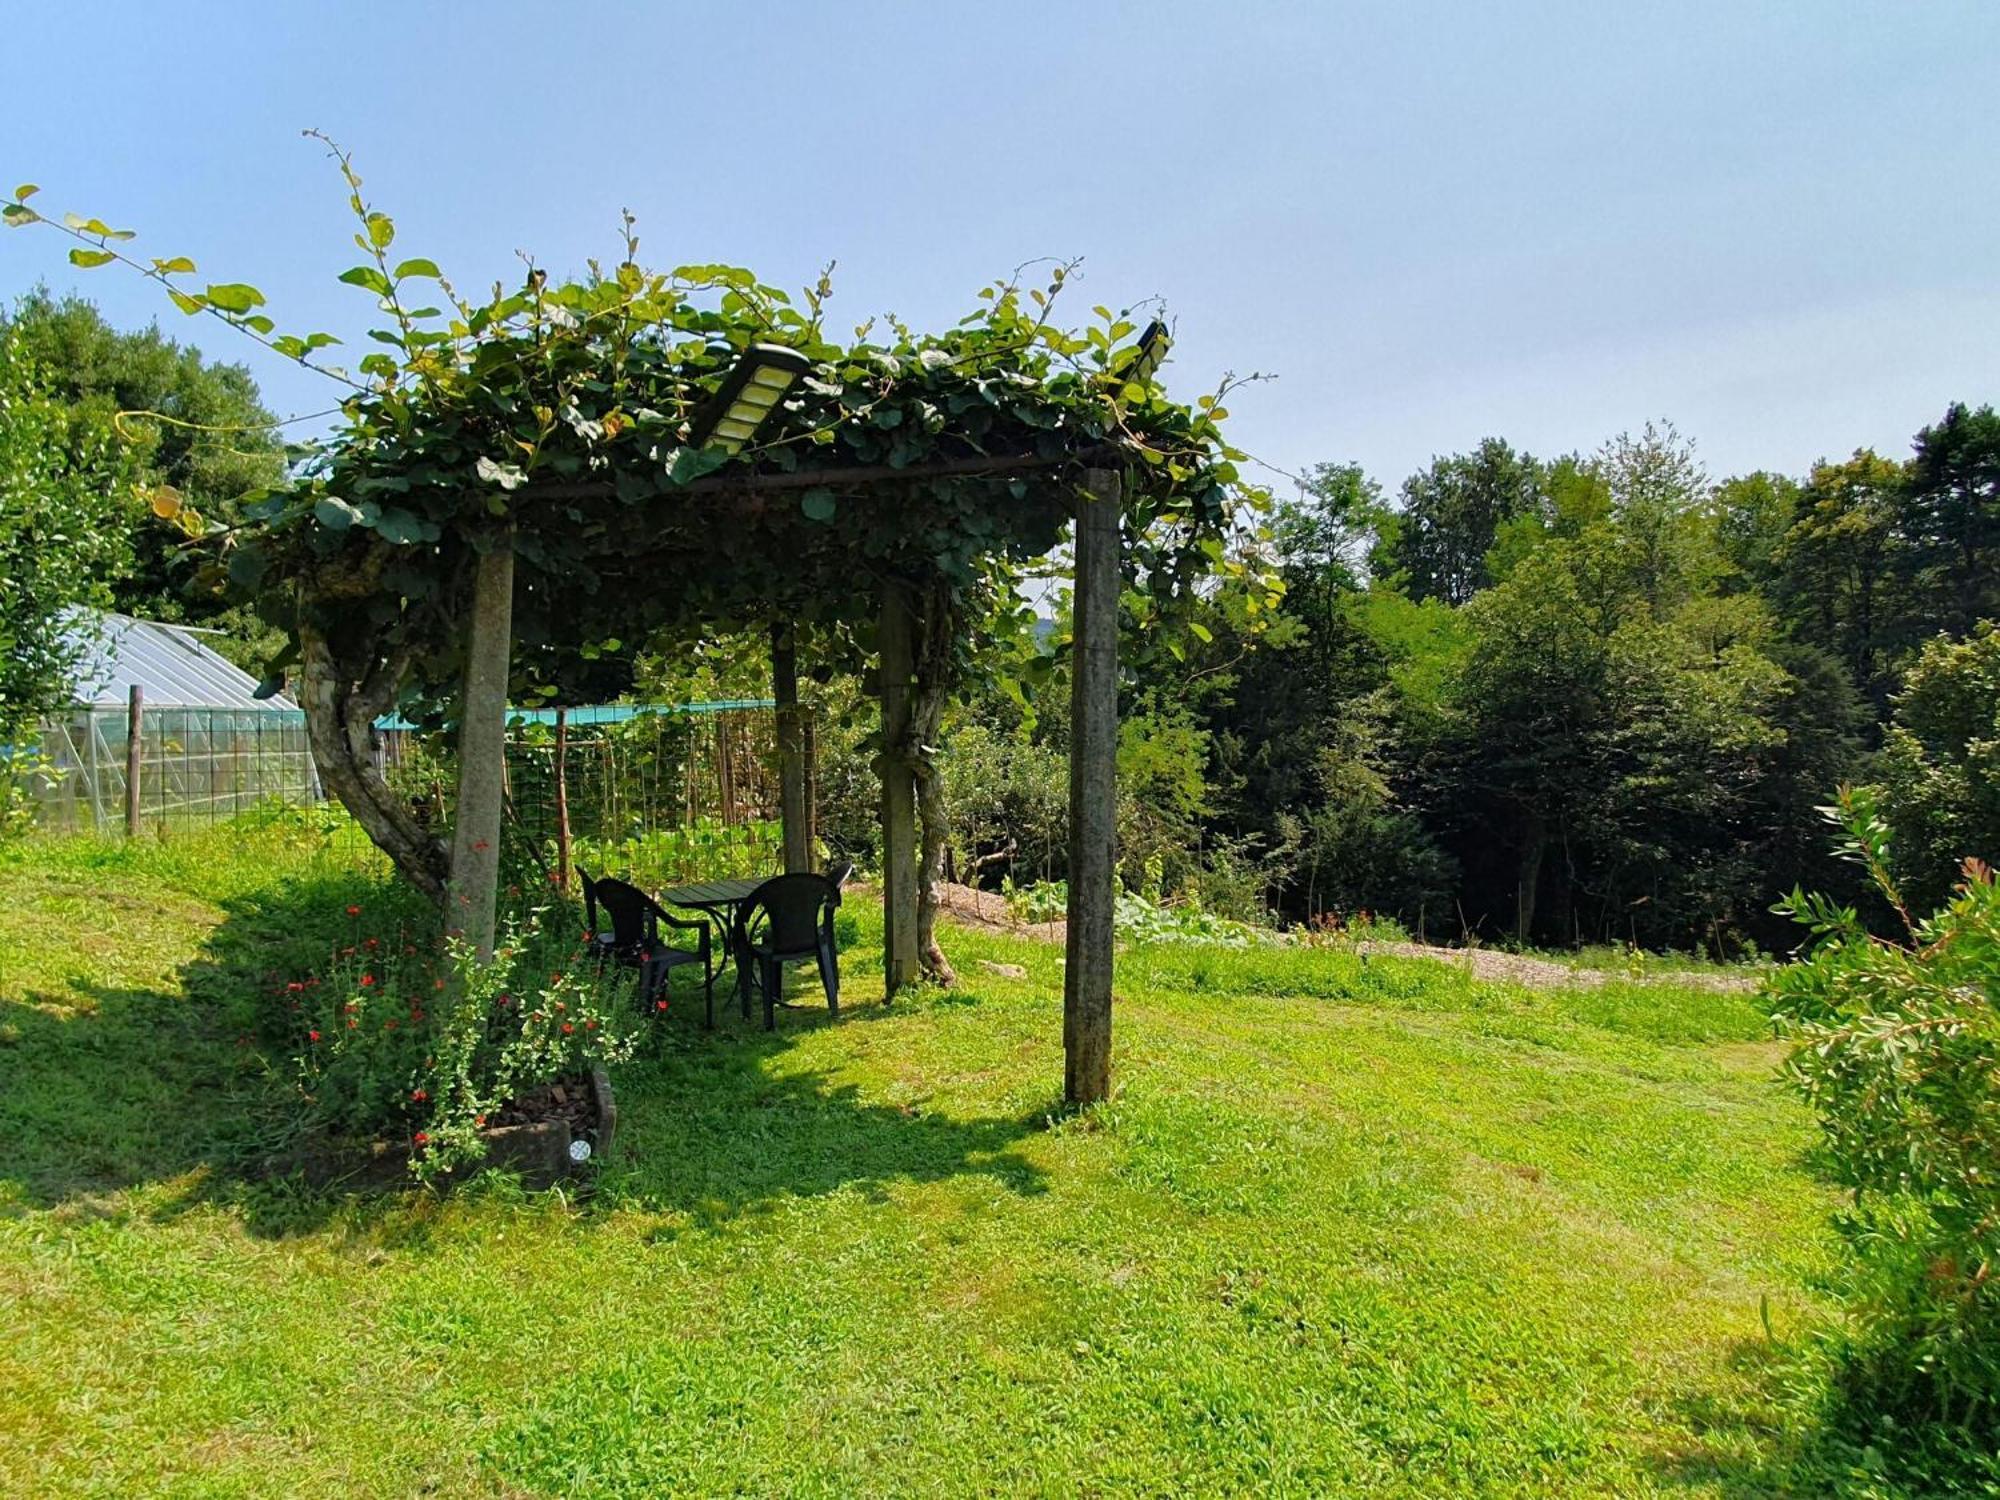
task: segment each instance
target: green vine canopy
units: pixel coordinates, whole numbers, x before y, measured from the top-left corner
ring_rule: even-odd
[[[578,702],[622,692],[638,647],[781,621],[864,641],[885,586],[905,587],[948,636],[951,678],[1021,611],[1021,571],[1062,544],[1084,467],[1123,469],[1123,612],[1128,638],[1173,646],[1172,621],[1195,630],[1205,578],[1234,573],[1250,613],[1277,603],[1250,542],[1267,499],[1223,434],[1229,380],[1190,405],[1173,401],[1150,375],[1134,378],[1139,314],[1099,306],[1081,330],[1053,319],[1074,267],[1056,265],[1032,288],[1017,274],[981,289],[976,309],[945,330],[924,334],[888,317],[836,338],[827,328],[828,275],[796,298],[735,266],[644,269],[629,213],[617,262],[564,281],[531,264],[519,284],[468,297],[429,259],[402,255],[392,219],[367,203],[350,160],[338,150],[363,259],[339,277],[376,301],[375,346],[350,368],[330,363],[331,334],[280,332],[252,285],[201,282],[190,258],[140,259],[103,220],[41,215],[26,184],[0,210],[7,225],[51,225],[78,242],[69,259],[81,268],[119,263],[157,282],[184,313],[217,319],[344,386],[335,433],[303,455],[285,486],[251,500],[240,519],[174,518],[214,554],[205,578],[251,599],[290,639],[266,686],[298,682],[328,782],[419,886],[442,890],[443,854],[371,776],[372,721],[392,707],[433,726],[450,720],[461,693],[471,583],[480,554],[504,543],[515,553],[513,701]],[[752,444],[734,453],[703,441],[704,418],[729,370],[751,345],[786,344],[812,363]]]

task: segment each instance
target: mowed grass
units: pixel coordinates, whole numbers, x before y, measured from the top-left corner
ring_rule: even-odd
[[[730,1019],[710,1037],[682,1004],[652,1054],[617,1072],[621,1137],[588,1197],[533,1196],[494,1176],[444,1197],[329,1193],[256,1170],[283,1080],[242,1037],[253,992],[226,976],[262,950],[294,963],[326,904],[378,888],[273,832],[152,846],[46,845],[0,858],[0,1492],[239,1495],[1009,1494],[1700,1494],[1890,1492],[1810,1421],[1826,1392],[1812,1337],[1831,1320],[1829,1198],[1802,1164],[1810,1122],[1771,1082],[1775,1056],[1755,997],[1653,984],[1537,992],[1476,983],[1450,965],[1305,951],[1137,950],[1119,965],[1115,1101],[1082,1117],[1060,1114],[1060,950],[968,930],[949,935],[964,984],[882,1007],[876,915],[844,958],[848,1011],[787,1010],[775,1038]]]

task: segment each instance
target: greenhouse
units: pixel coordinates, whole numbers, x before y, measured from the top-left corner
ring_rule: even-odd
[[[303,711],[284,695],[258,699],[256,679],[205,644],[199,628],[96,612],[79,616],[74,629],[83,657],[69,710],[41,721],[38,745],[29,745],[38,822],[49,828],[70,830],[186,824],[231,817],[271,798],[294,803],[318,800],[321,793],[307,745]]]

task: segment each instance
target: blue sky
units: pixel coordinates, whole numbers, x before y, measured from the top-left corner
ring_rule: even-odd
[[[1666,416],[1697,440],[1712,471],[1803,467],[1865,443],[1895,453],[1951,399],[2000,400],[2000,7],[1984,3],[1375,4],[510,4],[177,5],[86,1],[10,14],[8,83],[0,96],[0,177],[42,184],[41,207],[95,214],[142,231],[135,249],[196,257],[205,275],[261,285],[283,327],[359,335],[369,299],[333,280],[354,259],[339,182],[302,127],[320,127],[353,148],[373,199],[398,220],[400,252],[431,256],[467,285],[518,274],[517,248],[560,270],[612,251],[618,209],[637,212],[649,264],[730,261],[795,286],[835,258],[841,323],[889,309],[918,324],[953,320],[988,278],[1037,255],[1084,258],[1076,310],[1163,295],[1179,324],[1169,386],[1190,397],[1227,369],[1280,376],[1231,400],[1237,440],[1278,467],[1354,458],[1391,489],[1408,470],[1495,432],[1540,454],[1593,447],[1613,432]],[[176,313],[120,271],[73,272],[55,234],[0,234],[0,294],[42,281],[87,291],[121,324],[151,319],[252,367],[281,411],[327,406],[334,389]]]

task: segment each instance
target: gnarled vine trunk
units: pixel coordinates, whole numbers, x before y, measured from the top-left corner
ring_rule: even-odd
[[[378,768],[375,723],[395,701],[407,661],[402,655],[379,659],[367,648],[340,642],[304,618],[299,625],[300,659],[298,697],[305,714],[308,739],[321,779],[407,880],[441,907],[445,897],[450,864],[444,844],[418,821],[409,805],[390,788]]]
[[[952,985],[957,977],[936,936],[936,921],[939,908],[939,891],[950,834],[949,811],[937,762],[937,743],[954,678],[954,647],[960,622],[948,590],[934,587],[921,600],[915,658],[916,680],[911,703],[911,734],[920,829],[919,888],[917,931],[919,963],[925,975],[939,984]]]

